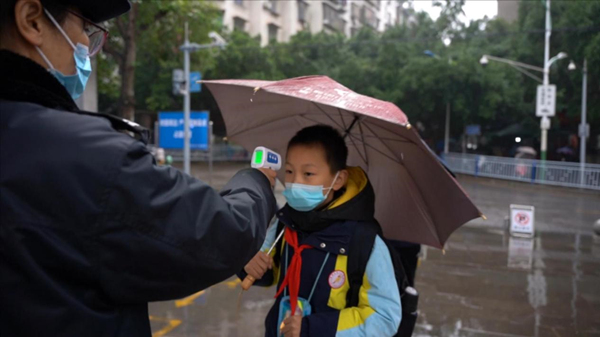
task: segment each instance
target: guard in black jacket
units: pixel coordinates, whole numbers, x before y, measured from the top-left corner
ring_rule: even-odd
[[[98,32],[92,22],[102,21],[126,12],[130,6],[126,0],[83,1],[79,0],[2,0],[0,11],[0,178],[0,336],[150,336],[147,303],[184,297],[223,280],[242,268],[259,250],[276,206],[271,187],[275,173],[271,171],[245,170],[238,173],[220,194],[200,181],[169,167],[158,167],[145,145],[146,134],[140,127],[117,118],[79,111],[73,100],[85,85],[90,54],[98,50]]]

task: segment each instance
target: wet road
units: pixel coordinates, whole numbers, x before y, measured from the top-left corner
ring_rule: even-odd
[[[417,276],[416,286],[420,293],[419,318],[414,336],[600,336],[600,239],[592,234],[592,225],[600,216],[600,194],[570,189],[548,187],[469,177],[459,177],[459,181],[487,217],[488,221],[476,220],[464,226],[452,235],[444,251],[424,248]],[[153,303],[149,306],[154,337],[167,336],[262,336],[263,320],[273,301],[274,289],[253,288],[243,295],[239,312],[237,306],[240,282],[233,279],[179,301]],[[504,220],[510,203],[536,206],[536,235],[533,239],[513,238],[505,230]],[[216,167],[219,172],[213,176],[214,185],[219,188],[239,165],[223,164]],[[203,179],[208,179],[202,167],[193,173]]]

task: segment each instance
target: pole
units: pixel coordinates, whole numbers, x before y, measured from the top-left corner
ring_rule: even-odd
[[[447,102],[446,116],[445,127],[444,147],[444,155],[448,154],[449,150],[449,139],[450,119],[450,102]]]
[[[190,77],[190,54],[189,45],[188,28],[188,24],[186,21],[185,25],[184,60],[184,73],[185,78],[184,95],[184,171],[186,174],[190,174],[190,105],[190,85],[189,81]]]
[[[210,121],[209,124],[209,175],[209,185],[212,185],[213,162],[213,121]]]
[[[154,144],[158,149],[159,143],[159,136],[160,138],[159,132],[159,128],[158,121],[155,121],[154,124]]]
[[[549,55],[550,47],[551,25],[550,8],[551,0],[546,0],[545,35],[544,63],[543,83],[544,89],[549,85]],[[540,124],[541,130],[541,154],[542,166],[545,167],[545,163],[547,156],[547,132],[550,126],[550,121],[547,117],[543,117]],[[545,173],[543,169],[542,174]]]
[[[588,60],[584,59],[583,68],[582,93],[581,123],[580,130],[580,169],[580,183],[583,188],[585,181],[584,173],[585,175],[586,155],[587,127],[586,115],[587,95],[587,61]]]

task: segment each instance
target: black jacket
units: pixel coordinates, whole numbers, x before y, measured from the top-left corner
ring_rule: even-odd
[[[240,171],[220,194],[204,183],[169,167],[158,167],[143,142],[116,130],[114,126],[127,126],[121,120],[80,112],[64,88],[46,70],[30,60],[6,51],[0,53],[0,336],[150,336],[147,302],[181,298],[224,280],[242,268],[257,252],[264,239],[266,227],[275,210],[275,201],[267,179],[257,170]]]

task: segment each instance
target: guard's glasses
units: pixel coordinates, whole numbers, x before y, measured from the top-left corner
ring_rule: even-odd
[[[91,57],[95,56],[102,48],[106,41],[109,33],[108,30],[100,25],[93,22],[81,15],[73,11],[67,9],[66,11],[75,16],[81,18],[84,24],[84,30],[89,39],[88,54]]]

